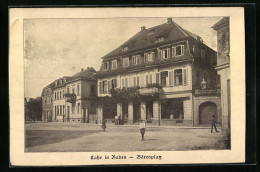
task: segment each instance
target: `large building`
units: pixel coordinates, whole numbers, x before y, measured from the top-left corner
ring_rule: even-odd
[[[179,125],[194,126],[208,124],[211,116],[215,113],[219,121],[221,121],[221,117],[220,94],[216,87],[217,74],[214,67],[217,63],[217,57],[216,52],[203,43],[202,38],[184,29],[177,24],[169,17],[166,23],[150,28],[141,27],[141,30],[123,44],[103,57],[101,69],[95,76],[97,78],[98,88],[99,105],[97,110],[99,123],[104,119],[113,121],[115,115],[121,115],[125,123],[132,124],[141,120],[147,120],[147,123],[158,125]]]
[[[217,40],[218,44],[217,49],[218,54],[217,57],[217,66],[214,68],[218,71],[217,72],[221,77],[221,88],[222,114],[223,114],[222,123],[223,131],[227,133],[228,136],[230,133],[230,104],[230,48],[229,27],[229,17],[224,17],[214,25],[213,24],[212,28],[217,31]]]

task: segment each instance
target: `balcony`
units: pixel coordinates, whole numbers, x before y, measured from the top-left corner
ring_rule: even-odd
[[[197,96],[220,96],[221,94],[221,90],[219,89],[195,89],[194,95]]]
[[[71,103],[76,101],[76,94],[74,93],[66,93],[65,95],[66,101]]]
[[[159,88],[154,87],[152,88],[140,88],[139,91],[140,94],[145,95],[150,94],[159,93]]]

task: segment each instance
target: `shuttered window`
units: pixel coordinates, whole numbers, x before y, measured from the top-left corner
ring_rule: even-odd
[[[159,84],[161,83],[159,82],[160,80],[160,73],[156,73],[156,83]]]
[[[125,78],[125,87],[128,87],[128,78]]]
[[[125,82],[123,78],[121,84],[122,84],[122,88],[126,87],[125,86]]]
[[[173,86],[173,71],[169,71],[169,86]]]
[[[135,88],[137,85],[136,81],[136,77],[133,77],[133,82]]]
[[[150,74],[149,79],[150,77],[149,83],[152,84],[152,74]]]
[[[108,80],[108,93],[110,93],[111,86],[110,83],[111,85],[111,81],[109,80]]]
[[[186,85],[187,85],[187,69],[183,69],[183,84]]]

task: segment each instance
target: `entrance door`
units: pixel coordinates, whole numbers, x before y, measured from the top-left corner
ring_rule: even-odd
[[[216,104],[212,102],[206,102],[202,104],[201,104],[199,108],[199,124],[201,125],[206,124],[210,124],[210,121],[212,117],[212,115],[215,115],[216,121],[218,121],[217,108]]]
[[[135,122],[139,122],[139,121],[141,118],[140,103],[141,102],[135,102],[137,103],[133,103],[133,121]]]
[[[70,121],[70,106],[67,106],[67,121]]]

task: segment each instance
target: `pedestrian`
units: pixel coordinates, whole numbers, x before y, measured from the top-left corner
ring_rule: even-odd
[[[139,127],[142,138],[141,142],[142,141],[144,141],[144,137],[146,125],[144,121],[143,121],[141,118]]]
[[[105,132],[106,126],[106,120],[102,120],[102,125],[101,126],[104,132]]]
[[[217,132],[219,132],[216,127],[216,123],[218,123],[216,120],[215,115],[212,115],[212,118],[210,119],[211,125],[211,134],[213,131],[213,126],[215,130]]]
[[[116,114],[115,119],[115,125],[119,124],[118,123],[118,116]]]

